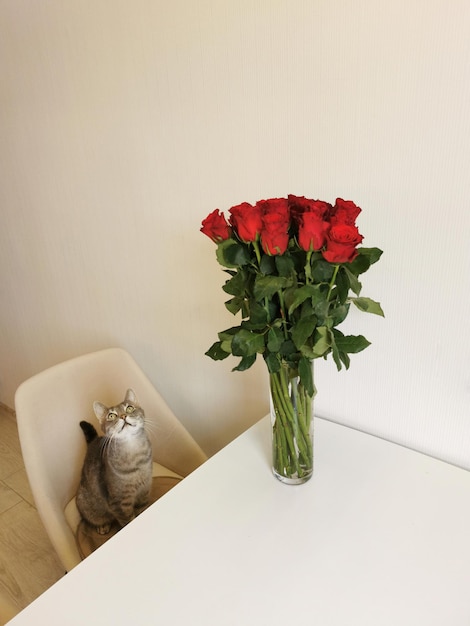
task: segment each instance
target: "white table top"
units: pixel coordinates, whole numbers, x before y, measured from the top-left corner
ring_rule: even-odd
[[[319,419],[315,423],[315,476],[303,486],[286,486],[274,478],[270,470],[270,426],[266,417],[202,466],[12,620],[11,625],[74,625],[251,626],[298,624],[321,626],[461,626],[470,626],[470,472],[360,432]]]

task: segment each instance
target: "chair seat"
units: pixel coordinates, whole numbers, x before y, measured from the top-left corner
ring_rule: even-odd
[[[81,558],[85,558],[109,539],[118,532],[120,528],[117,524],[113,526],[108,534],[104,535],[100,535],[87,524],[82,519],[76,504],[75,496],[66,506],[64,512],[65,518],[73,533],[76,539]],[[169,469],[158,463],[153,462],[152,479],[152,486],[149,501],[149,506],[175,486],[183,479],[183,477]]]

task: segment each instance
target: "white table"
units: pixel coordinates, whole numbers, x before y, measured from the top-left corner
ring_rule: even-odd
[[[275,479],[270,472],[270,425],[265,418],[221,451],[13,619],[12,626],[34,625],[63,626],[85,625],[238,626],[314,625],[319,626],[470,626],[470,472],[348,428],[316,418],[314,478],[303,486],[286,486]]]

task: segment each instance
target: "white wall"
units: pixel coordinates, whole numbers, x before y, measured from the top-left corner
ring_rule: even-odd
[[[132,0],[2,0],[0,7],[0,203],[2,214],[0,237],[0,400],[11,406],[16,387],[23,379],[65,358],[112,345],[124,346],[135,356],[178,415],[210,454],[267,412],[267,376],[262,363],[246,373],[230,373],[233,362],[215,363],[203,355],[220,330],[234,323],[222,305],[224,275],[216,263],[212,243],[199,233],[200,220],[215,208],[226,209],[236,203],[292,193],[333,201],[338,196],[355,200],[364,209],[359,222],[366,244],[385,249],[383,260],[364,276],[364,293],[383,302],[386,320],[356,313],[347,320],[348,328],[369,338],[374,345],[353,359],[350,371],[337,374],[333,363],[316,363],[317,413],[470,467],[469,199],[470,6],[466,0],[354,0],[198,0]]]

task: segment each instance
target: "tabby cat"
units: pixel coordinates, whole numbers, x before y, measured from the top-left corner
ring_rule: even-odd
[[[152,481],[152,453],[151,444],[145,430],[145,413],[137,403],[136,395],[132,389],[128,389],[124,401],[117,405],[109,408],[98,402],[94,402],[93,408],[105,436],[99,436],[93,425],[85,421],[80,421],[88,446],[76,499],[76,503],[82,518],[100,534],[107,534],[116,520],[120,526],[127,525],[148,502]]]

